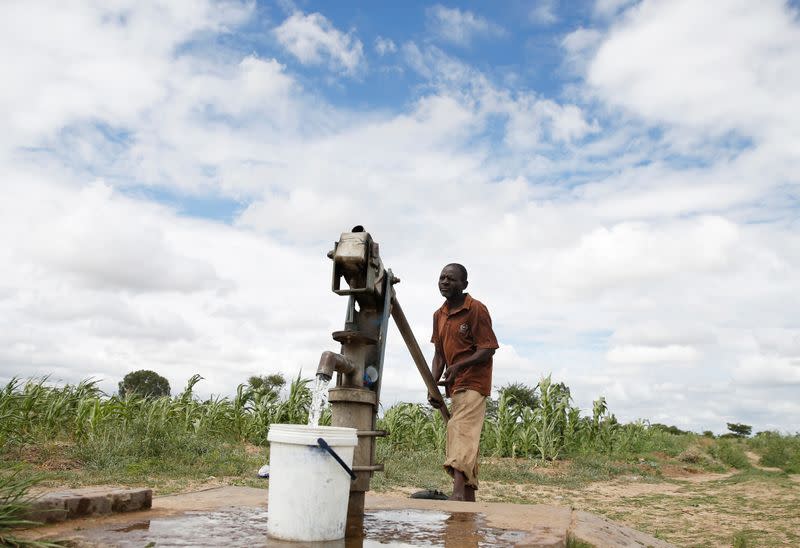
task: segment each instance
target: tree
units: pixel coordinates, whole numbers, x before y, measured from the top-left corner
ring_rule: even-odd
[[[752,430],[752,426],[744,424],[738,423],[727,423],[727,427],[730,431],[734,437],[743,438],[750,436]]]
[[[170,386],[168,380],[154,371],[148,370],[139,370],[134,372],[128,373],[118,385],[119,396],[123,398],[129,395],[135,394],[144,397],[158,397],[170,395]]]
[[[264,376],[249,376],[248,383],[251,389],[256,392],[269,392],[277,394],[286,384],[286,379],[282,374],[278,373]]]
[[[672,425],[668,425],[660,423],[655,423],[650,426],[652,429],[661,430],[661,431],[675,435],[681,435],[688,434],[689,432]]]
[[[500,396],[506,395],[512,403],[532,409],[538,407],[539,403],[539,398],[536,393],[536,389],[521,383],[515,382],[500,388],[498,391]]]

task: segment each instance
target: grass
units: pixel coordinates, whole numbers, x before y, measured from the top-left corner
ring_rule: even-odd
[[[403,486],[442,490],[449,489],[449,477],[444,473],[442,465],[443,460],[441,455],[437,452],[428,450],[398,452],[391,449],[387,444],[379,445],[376,454],[376,461],[384,463],[384,472],[376,474],[372,477],[371,488],[377,491],[386,491]]]
[[[0,477],[0,546],[43,548],[61,546],[59,542],[48,542],[24,540],[16,537],[13,533],[14,529],[36,525],[36,523],[24,518],[34,497],[30,496],[30,489],[36,485],[40,479],[36,476],[23,475],[17,467]]]
[[[566,543],[566,548],[594,548],[594,545],[583,541],[572,536],[568,536]]]
[[[214,480],[220,480],[264,487],[263,481],[255,477],[255,472],[269,460],[266,449],[247,445],[225,442],[210,443],[210,449],[200,456],[176,452],[172,458],[152,457],[134,459],[125,454],[117,460],[103,456],[82,458],[86,453],[86,448],[76,444],[60,442],[23,447],[19,450],[0,454],[0,469],[16,468],[19,477],[30,480],[36,479],[42,487],[59,486],[77,487],[87,485],[121,485],[130,486],[155,485],[158,494],[170,494],[185,490],[191,486]]]
[[[748,548],[753,546],[752,541],[752,536],[751,532],[747,531],[740,531],[734,535],[732,543],[732,548]]]

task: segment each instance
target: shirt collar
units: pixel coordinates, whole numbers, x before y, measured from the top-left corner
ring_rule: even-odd
[[[457,313],[463,310],[469,310],[473,300],[469,293],[465,293],[465,299],[461,306],[451,311],[446,300],[440,309],[447,315],[452,315]]]

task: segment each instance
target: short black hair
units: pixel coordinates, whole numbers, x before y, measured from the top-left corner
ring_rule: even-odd
[[[468,280],[468,275],[467,270],[462,264],[456,263],[449,263],[443,268],[452,267],[458,270],[462,276],[464,282]]]

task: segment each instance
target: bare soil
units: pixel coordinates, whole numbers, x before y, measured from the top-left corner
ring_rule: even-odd
[[[735,538],[744,538],[749,546],[800,546],[800,482],[797,478],[769,469],[750,472],[697,473],[677,467],[663,469],[661,478],[627,475],[608,481],[594,482],[579,488],[559,486],[497,482],[482,482],[478,497],[480,501],[513,501],[522,503],[562,505],[602,515],[679,546],[732,546]]]

